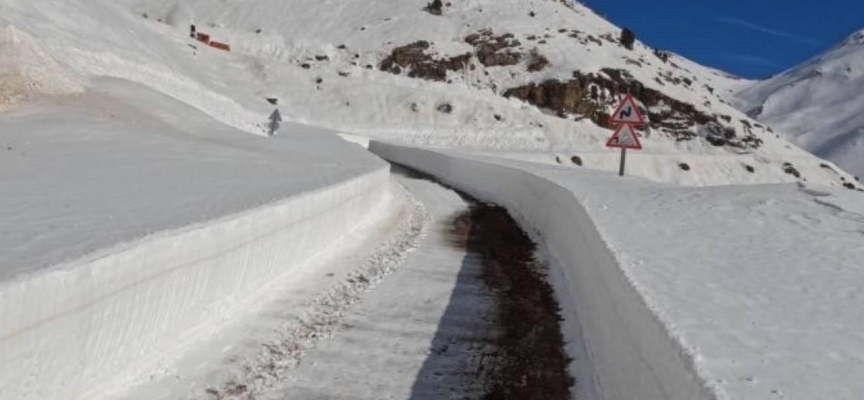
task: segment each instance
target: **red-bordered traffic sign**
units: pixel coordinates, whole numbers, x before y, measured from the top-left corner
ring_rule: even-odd
[[[635,130],[632,125],[624,124],[617,129],[612,137],[606,142],[606,147],[615,148],[641,150],[642,148],[641,144],[638,138],[638,134]]]
[[[627,94],[624,99],[610,118],[609,123],[615,125],[620,124],[645,125],[645,119],[640,110],[635,100],[631,94]]]

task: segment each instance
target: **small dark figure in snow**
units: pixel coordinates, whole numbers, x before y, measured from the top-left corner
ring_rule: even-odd
[[[196,38],[196,27],[193,23],[191,26],[190,24],[190,37],[194,39]]]

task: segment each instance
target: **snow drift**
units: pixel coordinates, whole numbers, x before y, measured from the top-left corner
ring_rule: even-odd
[[[864,391],[861,334],[864,317],[859,284],[864,278],[859,260],[864,259],[864,209],[861,192],[804,184],[783,184],[697,188],[678,187],[580,169],[538,164],[449,150],[424,150],[372,142],[371,148],[383,157],[425,171],[480,198],[504,205],[544,243],[553,261],[552,280],[563,274],[556,287],[562,304],[572,304],[576,312],[568,316],[579,320],[600,388],[606,399],[784,399],[805,400],[817,398],[857,400]]]
[[[11,25],[0,28],[0,111],[24,102],[44,96],[68,94],[83,90],[82,80],[78,76],[56,62],[42,47],[35,38]]]
[[[389,181],[387,165],[356,146],[340,140],[333,132],[285,123],[280,137],[269,138],[251,135],[219,123],[190,106],[126,80],[101,79],[71,102],[46,102],[18,107],[0,120],[3,155],[0,159],[0,187],[7,191],[0,198],[0,368],[0,397],[12,399],[92,399],[106,381],[130,375],[149,376],[152,371],[135,367],[151,359],[168,360],[198,335],[211,334],[255,293],[328,248],[355,227],[381,215]]]
[[[443,181],[482,199],[504,205],[523,224],[532,228],[544,242],[554,266],[560,267],[567,282],[555,286],[560,295],[567,293],[561,302],[574,304],[600,388],[606,400],[656,399],[675,400],[706,400],[715,398],[694,373],[690,360],[678,343],[674,341],[639,296],[621,270],[615,256],[607,246],[586,210],[574,196],[561,186],[525,171],[431,151],[372,142],[369,149],[386,159],[433,175]],[[564,318],[577,318],[575,314]]]
[[[118,251],[87,258],[20,279],[0,282],[0,390],[7,399],[85,399],[100,392],[100,386],[108,379],[118,379],[137,362],[150,357],[169,357],[173,349],[208,330],[227,313],[242,305],[244,299],[326,248],[348,232],[373,211],[386,191],[389,175],[387,169],[381,169],[334,186],[210,223],[155,235]]]

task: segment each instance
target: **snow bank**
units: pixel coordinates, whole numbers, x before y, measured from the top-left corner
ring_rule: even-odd
[[[105,380],[146,373],[149,359],[169,360],[198,335],[210,335],[246,305],[252,294],[311,259],[355,227],[385,213],[389,176],[386,163],[327,131],[285,122],[278,137],[268,138],[240,132],[177,100],[129,81],[103,79],[91,81],[88,90],[70,99],[27,104],[0,117],[0,188],[0,352],[0,399],[93,399]]]
[[[220,315],[242,303],[243,299],[317,254],[352,229],[379,204],[387,189],[390,173],[382,168],[336,185],[214,222],[153,236],[117,252],[70,263],[47,272],[0,283],[0,391],[6,399],[35,399],[86,398],[88,394],[99,393],[99,384],[144,358],[168,356],[177,345],[207,330],[208,324],[220,320]]]
[[[702,399],[807,400],[816,398],[858,400],[864,392],[864,336],[864,306],[861,300],[864,218],[864,196],[859,192],[809,184],[736,185],[698,188],[675,186],[577,168],[546,165],[450,150],[416,150],[375,143],[370,148],[389,159],[421,169],[478,196],[505,205],[527,226],[533,227],[560,269],[563,283],[557,287],[565,305],[573,303],[605,399]]]
[[[575,308],[598,380],[598,385],[606,400],[656,399],[677,400],[714,399],[713,395],[693,372],[691,360],[649,309],[626,277],[583,206],[568,190],[548,180],[523,170],[426,150],[372,142],[369,149],[387,160],[418,169],[481,198],[503,205],[523,223],[535,228],[550,254],[554,265],[559,265],[567,281],[564,288]]]

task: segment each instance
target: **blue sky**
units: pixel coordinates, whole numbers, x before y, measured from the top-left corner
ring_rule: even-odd
[[[703,64],[718,68],[746,78],[763,78],[787,69],[830,48],[852,33],[864,28],[864,0],[793,0],[789,1],[769,0],[657,0],[653,1],[613,0],[584,0],[587,5],[617,25],[632,28],[639,39],[654,47],[671,50]]]

